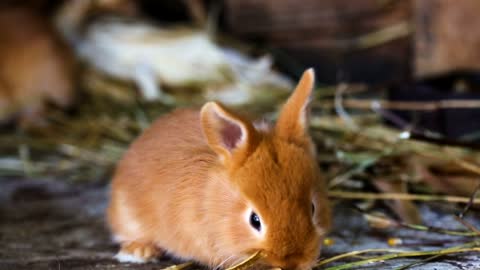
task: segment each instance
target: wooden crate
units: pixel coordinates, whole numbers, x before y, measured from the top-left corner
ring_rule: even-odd
[[[476,0],[415,0],[415,23],[416,27],[415,44],[415,73],[417,77],[429,77],[443,74],[453,71],[471,71],[480,69],[480,1]]]
[[[261,40],[267,45],[281,50],[299,60],[302,66],[315,66],[320,79],[326,82],[334,82],[338,80],[340,75],[344,80],[379,82],[404,80],[410,76],[410,70],[409,57],[411,53],[411,38],[409,24],[411,17],[411,5],[409,0],[394,1],[362,0],[305,0],[301,1],[293,0],[225,0],[225,19],[227,31],[243,38]]]

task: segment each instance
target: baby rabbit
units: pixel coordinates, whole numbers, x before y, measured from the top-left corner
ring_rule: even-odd
[[[14,7],[10,8],[0,9],[0,123],[6,122],[16,115],[24,126],[35,125],[42,121],[42,113],[47,102],[52,102],[59,106],[65,107],[71,103],[73,96],[73,59],[68,50],[56,36],[47,19],[37,14],[29,8],[23,7]]]
[[[261,265],[277,267],[284,269],[310,269],[319,255],[322,238],[330,226],[331,219],[325,186],[316,159],[315,147],[308,133],[309,113],[309,102],[314,82],[314,72],[310,69],[304,73],[297,87],[282,109],[276,125],[268,126],[263,123],[252,123],[215,102],[207,102],[200,111],[190,110],[178,110],[159,119],[134,142],[119,164],[114,176],[108,213],[108,221],[115,237],[122,245],[117,257],[119,261],[141,262],[149,260],[166,253],[174,257],[198,262],[211,267],[229,267],[258,251],[264,255]]]

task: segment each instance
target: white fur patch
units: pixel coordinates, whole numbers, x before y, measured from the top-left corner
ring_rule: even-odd
[[[123,252],[120,252],[116,254],[114,258],[118,261],[122,263],[146,263],[147,261],[141,258],[137,257],[132,254],[127,253]]]
[[[272,127],[271,123],[264,119],[260,120],[258,120],[252,123],[257,131],[268,132],[272,129]]]
[[[127,202],[127,195],[123,192],[119,192],[118,195],[119,200],[121,203],[117,210],[118,211],[118,215],[120,218],[123,224],[125,231],[130,235],[134,235],[138,234],[141,230],[141,226],[140,225],[137,221],[135,213],[132,209]]]

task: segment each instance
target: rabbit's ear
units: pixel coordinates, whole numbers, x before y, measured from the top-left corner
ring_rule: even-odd
[[[217,153],[223,162],[228,162],[235,158],[237,160],[249,154],[256,144],[256,132],[252,124],[231,112],[217,102],[207,102],[202,108],[200,114],[202,128],[208,144],[213,151]]]
[[[309,105],[314,86],[314,71],[310,68],[304,72],[296,88],[283,107],[281,111],[275,127],[275,133],[280,137],[294,143],[302,144],[310,141],[308,133],[309,117],[310,112]]]

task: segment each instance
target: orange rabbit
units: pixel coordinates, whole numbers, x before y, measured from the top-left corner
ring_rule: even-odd
[[[9,120],[14,116],[19,116],[23,125],[39,124],[46,102],[52,102],[59,106],[65,107],[71,103],[73,96],[73,59],[67,48],[56,36],[48,20],[37,14],[29,8],[22,7],[0,9],[0,123]]]
[[[296,89],[284,106],[275,126],[252,123],[214,102],[205,103],[200,112],[193,110],[178,110],[159,119],[133,143],[119,164],[113,179],[108,219],[115,238],[121,243],[121,249],[117,257],[120,261],[144,262],[166,253],[177,258],[196,261],[211,267],[228,267],[261,250],[265,256],[261,264],[288,269],[310,269],[319,254],[322,238],[330,226],[330,212],[323,180],[316,161],[314,145],[308,134],[308,103],[312,91],[314,78],[313,70],[308,70],[304,74]]]

